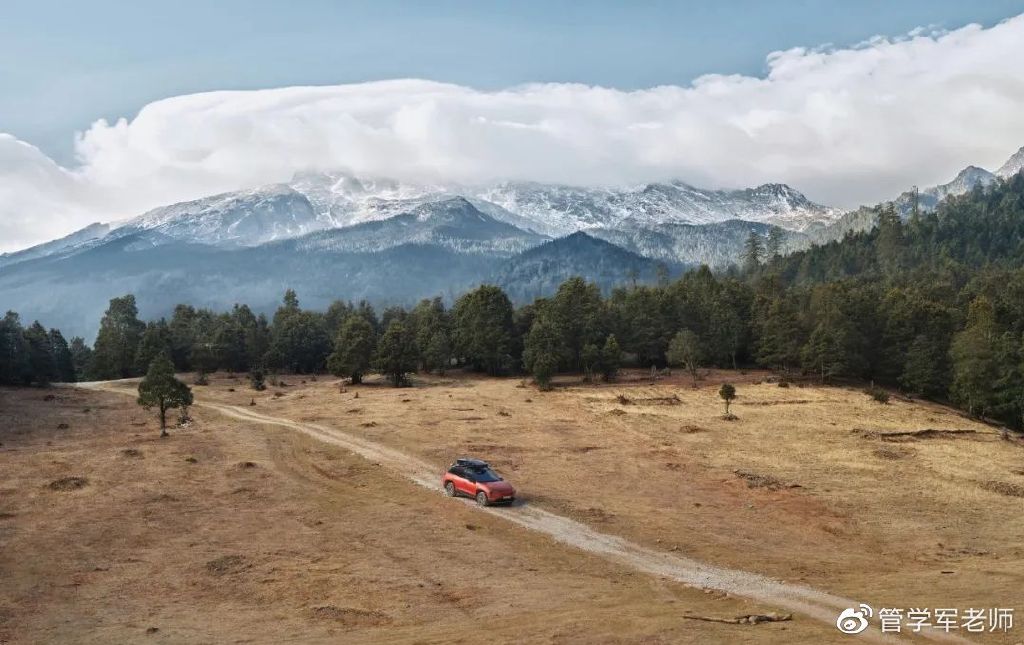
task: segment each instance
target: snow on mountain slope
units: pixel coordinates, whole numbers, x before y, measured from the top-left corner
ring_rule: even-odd
[[[776,224],[794,230],[803,230],[815,224],[830,222],[839,216],[839,211],[812,203],[798,192],[784,185],[770,184],[751,189],[734,191],[702,190],[680,182],[650,184],[636,189],[592,189],[534,184],[504,184],[479,192],[479,197],[520,215],[546,224],[558,233],[602,227],[616,227],[628,220],[638,226],[653,226],[666,223],[689,224],[709,224],[734,219]]]
[[[227,193],[158,208],[123,223],[113,234],[120,236],[140,232],[153,232],[175,240],[207,244],[253,246],[276,240],[294,237],[330,226],[327,222],[319,219],[307,197],[286,185],[270,185],[251,190]]]
[[[949,183],[925,189],[921,193],[936,197],[938,202],[949,196],[964,194],[968,192],[978,185],[986,186],[996,181],[997,176],[982,168],[975,166],[967,166]]]
[[[703,190],[681,182],[649,184],[638,188],[626,189],[601,188],[593,189],[565,186],[524,183],[508,183],[476,191],[475,196],[535,222],[541,231],[551,234],[561,234],[598,227],[616,227],[627,220],[641,226],[653,226],[666,223],[687,224],[705,224],[737,219],[777,225],[791,230],[802,231],[815,226],[824,226],[838,218],[842,211],[813,203],[797,191],[783,184],[768,184],[744,190]]]
[[[85,244],[99,239],[105,236],[111,229],[111,225],[100,223],[93,223],[88,226],[61,238],[12,253],[6,253],[0,254],[0,267],[34,259],[51,256],[66,250],[77,248]]]
[[[498,220],[482,212],[463,197],[451,197],[443,200],[425,202],[414,205],[405,212],[380,220],[365,221],[345,227],[335,228],[311,234],[295,241],[296,250],[347,252],[376,252],[408,244],[432,245],[463,253],[482,254],[498,257],[507,257],[543,242],[547,238]]]
[[[666,223],[646,227],[627,222],[622,223],[616,228],[596,228],[587,230],[588,235],[604,240],[645,257],[666,261],[706,264],[714,268],[724,268],[740,262],[745,244],[751,232],[766,238],[773,225],[737,220],[696,225],[688,224]],[[809,246],[808,236],[799,232],[782,230],[782,252],[787,253]]]
[[[1014,175],[1024,170],[1024,146],[1023,146],[1015,153],[997,170],[995,174],[1004,179],[1008,179]]]
[[[634,188],[599,187],[593,188],[526,182],[509,182],[486,186],[431,185],[408,185],[386,180],[359,179],[340,173],[299,174],[289,185],[308,197],[321,220],[339,226],[387,218],[414,205],[460,195],[473,202],[479,209],[515,226],[548,235],[564,235],[578,230],[614,226],[628,219],[643,225],[670,223],[703,224],[737,219],[772,224],[798,231],[829,224],[841,215],[841,211],[813,203],[797,191],[783,184],[769,184],[742,190],[703,190],[681,182],[654,183]]]

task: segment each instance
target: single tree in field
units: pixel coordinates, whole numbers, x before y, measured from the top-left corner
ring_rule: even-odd
[[[688,329],[683,329],[674,336],[669,344],[667,356],[670,363],[684,366],[691,375],[694,387],[697,383],[697,373],[702,357],[702,351],[699,338],[694,332]]]
[[[719,395],[723,400],[725,404],[725,415],[729,417],[729,410],[731,402],[736,398],[736,388],[731,384],[727,383],[723,383],[719,391]]]
[[[166,414],[168,410],[175,408],[183,408],[192,404],[193,398],[190,388],[175,378],[173,364],[165,354],[159,354],[150,365],[146,375],[139,385],[138,389],[139,395],[137,403],[146,409],[156,407],[159,411],[161,437],[169,436],[166,430]]]

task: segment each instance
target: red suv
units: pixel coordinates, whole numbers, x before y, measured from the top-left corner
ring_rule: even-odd
[[[442,481],[442,485],[447,496],[452,497],[463,495],[473,497],[479,505],[486,506],[497,503],[510,503],[514,501],[515,495],[515,489],[492,470],[486,462],[476,459],[460,458],[455,461],[444,475]]]

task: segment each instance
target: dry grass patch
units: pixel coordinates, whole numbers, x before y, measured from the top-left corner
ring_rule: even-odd
[[[72,476],[70,477],[64,477],[50,482],[48,486],[51,490],[58,491],[72,491],[81,489],[88,485],[89,481],[84,477]]]

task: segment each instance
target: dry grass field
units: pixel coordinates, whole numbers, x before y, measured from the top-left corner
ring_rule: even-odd
[[[377,462],[290,428],[229,416],[201,404],[192,409],[193,423],[160,440],[155,417],[118,392],[57,388],[0,392],[0,642],[370,642],[731,643],[852,642],[833,626],[797,612],[791,621],[752,625],[695,621],[685,616],[730,617],[786,611],[788,606],[693,587],[557,541],[549,535],[503,520],[504,508],[487,513],[409,482],[388,463]],[[649,551],[760,574],[880,607],[1013,607],[1024,621],[1024,446],[941,406],[898,400],[882,406],[858,390],[761,384],[763,374],[710,373],[695,390],[682,377],[594,386],[565,384],[545,393],[514,379],[416,378],[416,387],[342,386],[336,379],[284,376],[285,385],[254,393],[243,376],[214,375],[209,386],[194,388],[198,402],[312,425],[401,452],[440,471],[457,455],[484,457],[520,489],[524,507],[546,510]],[[724,420],[717,389],[724,378],[737,385],[733,422]],[[1003,634],[961,634],[976,642],[1024,642],[1024,625]]]

